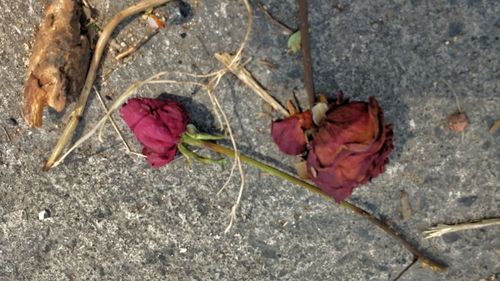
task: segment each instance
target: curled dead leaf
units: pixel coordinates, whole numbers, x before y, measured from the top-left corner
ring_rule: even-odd
[[[80,20],[83,10],[76,0],[54,0],[46,9],[45,15],[35,39],[25,84],[23,104],[22,108],[25,121],[32,127],[41,127],[43,110],[48,105],[58,111],[62,111],[67,103],[68,95],[77,95],[81,89],[86,75],[90,57],[90,49],[88,39],[81,34]]]

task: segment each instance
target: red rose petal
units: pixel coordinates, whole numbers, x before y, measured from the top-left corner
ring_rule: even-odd
[[[147,156],[147,160],[150,165],[154,167],[160,167],[172,161],[176,155],[177,149],[177,145],[186,127],[188,117],[187,113],[183,107],[175,101],[145,98],[133,98],[123,105],[120,111],[122,118],[133,132],[138,140],[144,145],[143,154]]]
[[[302,153],[306,150],[307,140],[304,130],[310,129],[313,125],[312,116],[310,110],[302,113],[294,115],[282,120],[272,122],[272,129],[271,134],[274,141],[282,152],[289,155],[297,155]]]
[[[388,161],[388,157],[393,147],[393,138],[392,127],[384,125],[383,112],[375,98],[370,98],[369,103],[363,102],[356,102],[334,105],[327,113],[326,117],[321,124],[310,145],[307,161],[309,178],[326,193],[332,196],[339,203],[348,197],[356,187],[367,182],[384,171],[384,166]]]

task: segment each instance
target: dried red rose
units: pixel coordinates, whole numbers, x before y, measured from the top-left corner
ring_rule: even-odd
[[[313,123],[311,111],[309,110],[302,113],[295,114],[285,119],[272,122],[272,127],[271,134],[274,141],[282,152],[289,155],[297,155],[303,153],[306,149],[307,141],[306,136],[304,131],[313,127]]]
[[[122,118],[133,132],[137,138],[144,146],[142,152],[147,158],[148,163],[153,167],[160,167],[172,161],[176,155],[178,142],[186,128],[188,117],[187,113],[183,106],[176,102],[171,100],[167,100],[144,98],[133,98],[121,107],[120,111]]]
[[[388,161],[388,156],[393,148],[393,138],[392,125],[384,125],[383,112],[375,98],[371,97],[369,103],[360,101],[333,105],[326,114],[326,118],[321,121],[318,130],[310,144],[307,158],[308,174],[312,181],[316,184],[326,193],[332,196],[337,202],[341,202],[351,194],[353,189],[361,184],[365,183],[384,171],[384,166]]]

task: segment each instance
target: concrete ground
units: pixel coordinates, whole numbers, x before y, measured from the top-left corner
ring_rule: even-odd
[[[62,114],[46,111],[42,129],[28,129],[21,116],[20,109],[25,75],[34,33],[40,21],[45,1],[0,1],[0,93],[0,280],[392,280],[413,259],[409,252],[365,220],[293,185],[246,166],[246,185],[236,223],[228,234],[224,234],[239,185],[237,178],[218,196],[218,191],[229,175],[229,171],[199,164],[189,167],[181,159],[160,169],[150,169],[143,159],[126,154],[111,126],[106,127],[104,144],[94,138],[82,146],[60,166],[48,172],[41,172],[42,164],[57,140],[69,110]],[[500,116],[500,3],[494,0],[457,0],[453,1],[381,0],[329,1],[311,0],[309,4],[315,84],[318,91],[331,96],[340,88],[353,100],[375,95],[385,110],[386,119],[395,126],[395,147],[385,174],[353,193],[351,200],[395,225],[405,237],[431,255],[449,264],[447,273],[439,273],[413,266],[399,280],[481,280],[500,273],[500,228],[496,227],[465,231],[429,240],[424,240],[421,230],[437,223],[454,223],[499,216],[499,152],[500,132],[490,133],[489,129]],[[172,15],[164,29],[124,62],[116,62],[113,51],[108,51],[96,83],[108,103],[133,82],[165,70],[208,74],[222,66],[212,57],[215,52],[234,52],[241,42],[247,22],[245,8],[239,0],[192,0],[192,18],[185,19],[172,4],[157,11]],[[287,38],[277,26],[270,22],[252,1],[254,20],[253,33],[244,54],[248,69],[283,104],[295,95],[305,104],[300,56],[286,51]],[[232,75],[226,75],[216,93],[229,117],[242,151],[289,170],[294,160],[279,153],[269,135],[271,117],[265,114],[262,101]],[[165,93],[178,96],[192,112],[191,121],[205,131],[214,131],[215,125],[208,96],[196,87],[183,85],[159,85],[142,89],[139,95],[153,97]],[[296,1],[263,0],[273,15],[293,28],[298,26]],[[120,26],[115,42],[126,47],[144,35],[146,28],[139,16]],[[98,10],[97,21],[102,24],[135,0],[101,1],[90,0]],[[461,110],[467,113],[470,124],[463,135],[448,131],[446,118],[458,108],[452,91],[459,97]],[[103,114],[98,100],[92,97],[82,125],[87,129]],[[400,190],[408,192],[412,215],[408,221],[401,218]],[[141,148],[127,130],[126,138],[137,151]],[[39,213],[46,210],[49,218],[39,220]]]

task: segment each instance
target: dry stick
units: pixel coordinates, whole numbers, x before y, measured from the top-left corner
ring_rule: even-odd
[[[392,280],[395,281],[396,281],[400,279],[403,275],[405,273],[419,260],[416,258],[414,258],[412,262],[405,267],[395,278],[395,279]]]
[[[307,0],[298,0],[299,6],[299,28],[301,36],[302,59],[303,64],[304,68],[304,82],[307,94],[308,99],[309,107],[313,107],[315,102],[314,93],[314,86],[312,69],[311,58],[311,52],[309,39],[309,35],[308,12]]]
[[[388,225],[384,222],[378,219],[366,211],[355,205],[344,200],[341,204],[343,208],[349,209],[358,214],[362,216],[376,225],[383,230],[390,236],[397,240],[408,250],[422,262],[422,264],[428,265],[432,268],[441,271],[447,270],[447,266],[440,262],[428,258],[416,248],[411,244],[399,235],[399,233],[394,230]]]
[[[231,64],[233,57],[227,53],[216,53],[215,58],[221,62],[225,66],[236,76],[245,84],[249,87],[262,98],[262,99],[273,107],[273,109],[279,112],[286,117],[289,117],[289,112],[278,102],[262,88],[262,87],[244,67],[237,64]]]
[[[116,14],[104,28],[97,42],[96,47],[87,75],[85,83],[75,108],[71,114],[70,119],[53,150],[51,155],[42,169],[45,171],[49,170],[62,153],[64,149],[70,141],[79,122],[82,117],[89,96],[96,77],[97,70],[99,66],[104,49],[115,28],[125,19],[133,15],[147,10],[154,7],[170,2],[172,0],[146,0],[124,9]]]
[[[273,15],[268,11],[267,7],[263,5],[259,0],[257,3],[257,5],[262,12],[264,13],[271,23],[275,24],[278,27],[283,30],[282,31],[283,35],[287,35],[287,36],[291,35],[294,31],[294,30],[282,22],[273,17]]]
[[[139,156],[145,158],[146,156],[140,153],[134,152],[126,141],[113,118],[110,114],[108,118],[119,137],[122,142],[124,145],[128,153]],[[108,109],[98,90],[94,87],[94,90],[104,110],[107,114],[108,110]],[[99,139],[102,143],[103,142],[102,137],[102,130],[100,130],[99,135]],[[105,127],[103,126],[102,125],[101,129]]]
[[[128,48],[119,54],[115,56],[116,61],[117,60],[120,60],[124,58],[129,56],[135,52],[146,43],[155,35],[160,31],[157,29],[156,29],[152,32],[151,32],[145,36],[138,42],[131,47]]]
[[[423,266],[429,266],[434,270],[443,271],[447,271],[447,265],[428,257],[407,241],[402,237],[392,228],[384,222],[369,213],[361,208],[353,204],[346,201],[344,201],[339,206],[348,209],[361,216],[373,223],[393,238],[399,242],[416,257],[418,258]],[[288,181],[291,183],[296,184],[331,201],[332,201],[332,197],[325,193],[318,187],[280,170],[249,157],[239,154],[240,160],[256,168],[263,170],[272,175]],[[198,141],[186,142],[187,143],[199,147],[203,147],[224,155],[231,157],[235,157],[235,152],[232,150],[223,146],[207,141]]]
[[[439,237],[445,234],[455,232],[466,230],[481,228],[496,225],[500,225],[500,218],[493,218],[491,219],[484,219],[480,221],[474,222],[457,224],[453,225],[443,224],[439,224],[435,227],[428,228],[427,230],[423,231],[424,237],[426,239],[432,238]]]
[[[12,140],[6,128],[4,127],[2,127],[5,134],[7,138],[7,141],[9,142],[13,141]]]

